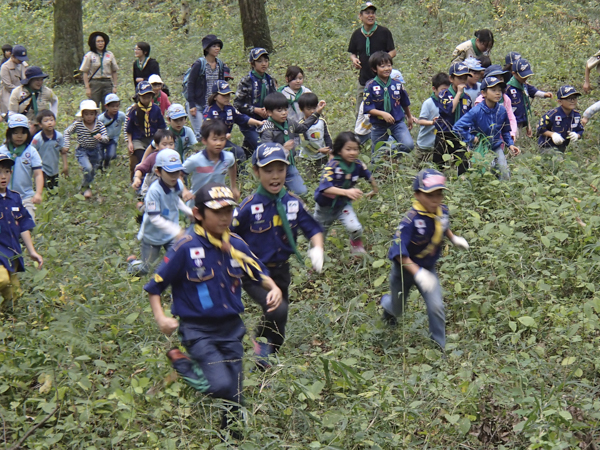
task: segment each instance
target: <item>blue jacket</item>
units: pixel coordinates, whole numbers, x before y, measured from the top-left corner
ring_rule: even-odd
[[[331,187],[335,187],[345,189],[353,188],[356,184],[359,178],[363,178],[370,182],[372,175],[364,163],[358,160],[354,163],[354,168],[351,174],[345,174],[337,159],[332,159],[327,164],[323,170],[319,184],[314,194],[314,198],[317,204],[322,207],[342,207],[351,201],[347,197],[325,194],[324,191]]]
[[[138,109],[136,104],[130,109],[127,118],[126,133],[132,134],[132,140],[140,140],[144,138],[152,138],[158,129],[165,129],[167,127],[160,109],[154,102],[149,113],[150,131],[147,135],[145,131],[138,126],[137,113]]]
[[[231,133],[234,124],[240,125],[247,125],[250,118],[248,115],[240,113],[238,110],[231,105],[226,105],[224,109],[221,109],[216,103],[211,106],[206,108],[203,115],[205,120],[216,119],[220,119],[227,125],[228,133]]]
[[[21,196],[17,192],[7,189],[6,196],[0,196],[0,264],[10,272],[24,271],[24,264],[22,256],[22,251],[20,243],[20,236],[22,232],[33,229],[35,225],[29,213],[22,203]]]
[[[456,110],[452,111],[454,95],[452,92],[451,88],[440,93],[439,97],[432,97],[436,106],[439,108],[439,116],[434,125],[437,132],[451,132],[454,124],[472,108],[473,104],[470,96],[463,92],[459,103],[457,106]]]
[[[189,108],[200,108],[200,113],[206,105],[206,98],[207,86],[206,73],[202,71],[202,67],[205,70],[207,64],[205,58],[204,62],[197,60],[191,67],[188,80],[188,89],[187,87]],[[229,77],[230,69],[217,57],[217,66],[219,69],[218,80],[225,80]]]
[[[571,142],[568,138],[568,133],[572,131],[576,133],[581,137],[583,133],[584,129],[581,123],[581,116],[579,112],[574,110],[567,116],[560,105],[544,114],[539,123],[537,128],[538,140],[538,145],[545,148],[556,147],[551,138],[543,135],[544,131],[552,131],[560,134],[565,140],[561,147],[565,148]]]
[[[387,88],[390,94],[391,108],[390,114],[394,117],[395,123],[403,122],[405,115],[404,108],[410,106],[410,100],[408,95],[402,84],[398,81],[392,80],[390,86]],[[384,111],[384,107],[385,87],[378,83],[375,79],[371,79],[366,83],[364,91],[364,113],[366,114],[370,111],[375,109],[380,111]],[[379,116],[370,115],[370,124],[388,127],[392,126]]]
[[[464,115],[453,127],[453,131],[460,136],[467,144],[471,144],[474,138],[479,134],[485,135],[490,141],[492,150],[498,149],[503,142],[508,146],[515,145],[510,135],[510,125],[507,112],[504,106],[497,103],[493,109],[489,108],[484,100]]]

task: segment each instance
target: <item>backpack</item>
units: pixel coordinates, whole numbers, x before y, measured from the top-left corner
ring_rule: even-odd
[[[203,57],[199,57],[196,62],[188,68],[183,77],[182,86],[182,92],[184,97],[187,102],[188,100],[188,86],[189,78],[191,71],[193,65],[198,62],[201,64],[199,73],[198,78],[205,76],[206,64],[206,59]],[[221,60],[217,58],[217,62],[219,73],[223,73],[224,64]]]

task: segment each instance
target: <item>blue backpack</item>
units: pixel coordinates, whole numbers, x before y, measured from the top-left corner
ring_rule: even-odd
[[[199,79],[205,76],[206,65],[206,61],[205,57],[199,57],[197,61],[188,68],[183,77],[182,86],[182,92],[184,97],[188,102],[188,87],[189,77],[191,72],[192,66],[198,62],[201,64],[199,73],[198,78]],[[221,60],[217,58],[217,62],[219,70],[219,73],[223,73],[224,69],[224,64]]]

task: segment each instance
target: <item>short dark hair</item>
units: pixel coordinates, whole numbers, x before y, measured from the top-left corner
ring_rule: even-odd
[[[300,67],[296,66],[289,66],[287,69],[285,76],[286,80],[293,80],[300,74],[304,75],[303,71]]]
[[[482,55],[477,58],[477,59],[482,67],[484,68],[488,68],[491,64],[491,59],[489,56],[485,55]]]
[[[279,109],[287,109],[289,105],[288,100],[285,95],[279,92],[275,92],[267,95],[264,99],[264,107],[266,111],[273,111]]]
[[[37,123],[41,123],[44,118],[47,117],[51,117],[55,119],[56,121],[56,117],[55,115],[51,110],[45,109],[40,111],[39,112],[35,119]]]
[[[264,57],[268,60],[266,61],[270,61],[270,59],[269,54],[266,53],[261,55],[260,56],[257,60],[252,60],[250,63],[253,68],[258,59]]]
[[[224,136],[228,133],[228,128],[224,121],[217,119],[213,119],[209,120],[205,120],[202,124],[201,129],[201,137],[204,139],[208,139],[212,133],[216,136]]]
[[[149,43],[145,42],[139,42],[136,44],[139,49],[143,51],[143,53],[147,56],[149,56],[151,49],[151,47]]]
[[[14,131],[20,128],[24,129],[26,131],[27,137],[26,141],[25,142],[25,146],[29,145],[31,142],[32,138],[31,133],[29,127],[17,127],[15,128],[11,128],[7,129],[6,134],[6,143],[8,143],[12,141],[12,135]]]
[[[318,106],[319,100],[316,94],[315,94],[311,92],[308,92],[301,95],[298,100],[298,104],[301,111],[307,108],[315,108]]]
[[[360,147],[360,140],[355,133],[350,131],[342,132],[335,138],[332,147],[332,155],[338,155],[341,151],[344,146],[348,142],[354,142]]]
[[[383,51],[378,51],[369,57],[369,65],[372,70],[376,72],[378,66],[384,63],[388,62],[391,64],[393,63],[393,59],[387,52]]]
[[[437,89],[438,88],[443,85],[447,85],[449,86],[451,84],[449,75],[448,74],[444,72],[440,72],[433,76],[432,81],[432,86]]]
[[[157,149],[161,141],[166,137],[171,137],[175,142],[175,136],[173,132],[169,129],[161,129],[157,130],[153,137],[153,141]]]
[[[197,195],[194,202],[194,206],[198,209],[199,214],[204,217],[204,214],[207,207],[206,206],[199,195]],[[200,223],[203,223],[194,216],[194,223],[202,224]]]
[[[14,166],[14,164],[11,164],[11,160],[9,159],[2,159],[4,160],[0,160],[0,167],[6,167],[12,170]]]
[[[494,36],[491,30],[487,29],[481,29],[476,31],[475,30],[474,36],[481,42],[485,44],[487,44],[487,49],[488,51],[492,49],[494,45]]]

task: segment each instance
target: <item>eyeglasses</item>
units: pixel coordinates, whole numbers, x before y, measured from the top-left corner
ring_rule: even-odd
[[[162,87],[163,85],[163,83],[151,83],[151,85],[153,88],[156,87]]]
[[[376,15],[376,12],[372,10],[365,10],[360,14],[367,15],[374,15],[372,16]]]

